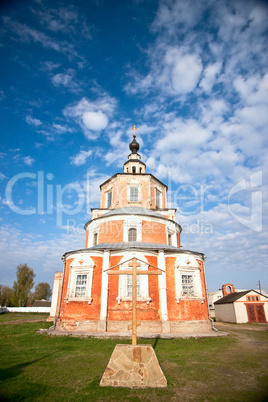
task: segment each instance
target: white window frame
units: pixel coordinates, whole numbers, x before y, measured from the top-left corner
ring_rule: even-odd
[[[127,295],[127,290],[128,278],[130,275],[119,274],[119,281],[118,296],[116,299],[119,305],[122,301],[132,301],[132,296]],[[150,303],[151,299],[149,296],[149,280],[148,275],[139,275],[140,285],[140,295],[137,295],[137,301],[142,301],[147,303],[148,304]],[[125,270],[129,270],[132,268],[130,267],[129,266],[129,261],[121,265],[119,269],[123,271]],[[141,266],[137,268],[140,270],[147,270],[149,264],[146,264],[139,261],[141,265]]]
[[[201,279],[200,270],[199,268],[187,266],[188,267],[175,266],[175,278],[176,294],[175,298],[177,303],[179,303],[181,299],[182,300],[188,299],[197,300],[204,302],[204,297],[202,297],[202,290]],[[187,295],[183,294],[183,288],[182,279],[183,275],[192,276],[193,278],[193,283],[194,291],[193,295]]]
[[[176,238],[176,231],[173,229],[169,227],[168,226],[166,231],[167,237],[167,243],[169,246],[169,236],[171,236],[171,244],[172,246],[176,245],[177,247]]]
[[[127,186],[127,197],[128,203],[134,204],[139,203],[141,203],[141,184],[133,181],[134,182],[130,182]],[[137,188],[138,194],[138,199],[135,201],[131,201],[131,189],[132,187]]]
[[[65,299],[66,304],[70,301],[87,301],[89,305],[90,304],[92,303],[92,299],[91,295],[92,289],[93,274],[94,266],[72,266],[74,267],[70,267],[70,271],[68,284],[67,295]],[[87,280],[85,296],[79,297],[81,296],[75,296],[76,289],[77,277],[79,275],[87,275]]]
[[[124,222],[123,240],[124,242],[128,242],[128,233],[129,229],[134,228],[137,230],[137,242],[141,242],[142,240],[142,221],[133,216],[133,217],[126,219]]]

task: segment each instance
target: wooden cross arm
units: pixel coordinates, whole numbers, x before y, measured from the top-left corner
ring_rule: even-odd
[[[132,329],[133,328],[133,324],[129,324],[131,325],[128,325],[128,330]],[[138,320],[136,323],[136,326],[140,326],[141,324],[140,320],[139,322]]]
[[[107,271],[108,275],[115,275],[122,274],[129,275],[133,275],[133,271],[131,270],[109,270]],[[153,271],[136,271],[136,274],[139,275],[161,275],[162,273],[163,272]]]

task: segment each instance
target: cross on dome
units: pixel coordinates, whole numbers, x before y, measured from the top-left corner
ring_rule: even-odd
[[[137,150],[138,152],[140,145],[139,147],[139,143],[136,140],[136,136],[135,131],[140,129],[138,128],[134,125],[132,128],[129,128],[134,131],[133,138],[132,142],[129,145],[130,151],[131,149],[132,154],[137,154]]]

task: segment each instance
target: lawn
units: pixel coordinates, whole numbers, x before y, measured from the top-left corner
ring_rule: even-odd
[[[233,326],[228,337],[199,339],[151,340],[139,340],[138,343],[152,344],[168,382],[167,389],[143,389],[103,388],[98,385],[116,343],[130,343],[130,340],[104,340],[88,338],[52,337],[35,333],[40,328],[48,328],[52,323],[42,322],[13,323],[9,321],[19,319],[13,313],[0,316],[0,338],[1,346],[0,369],[0,401],[12,400],[103,401],[111,400],[126,401],[169,401],[263,401],[267,400],[268,366],[268,334],[267,327],[263,326],[258,328],[246,327],[241,328]]]

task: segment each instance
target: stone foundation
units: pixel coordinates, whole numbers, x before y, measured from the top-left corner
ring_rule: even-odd
[[[157,388],[163,388],[167,386],[167,381],[161,369],[154,351],[151,345],[125,345],[117,344],[113,352],[107,367],[100,382],[100,386],[126,387],[129,388],[144,388],[148,387]]]
[[[160,334],[179,333],[190,334],[192,333],[199,334],[212,331],[212,325],[210,320],[194,320],[190,321],[167,321],[163,322],[157,321],[141,321],[141,325],[137,328],[138,335],[143,333],[155,335]],[[131,331],[128,330],[128,326],[132,321],[107,321],[95,320],[79,321],[63,319],[58,319],[56,325],[57,330],[78,332],[91,333],[104,333],[106,332],[118,334],[125,333],[131,335]]]

